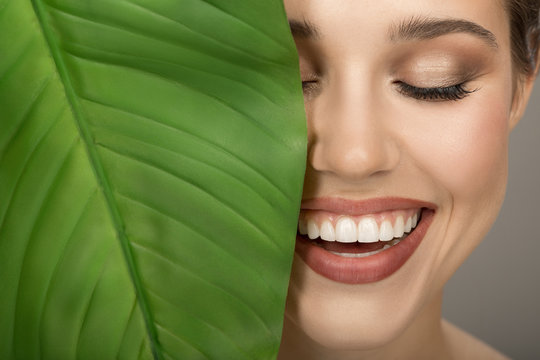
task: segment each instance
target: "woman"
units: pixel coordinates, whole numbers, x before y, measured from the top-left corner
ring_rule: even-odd
[[[455,0],[450,2],[373,0],[285,0],[286,9],[298,50],[308,124],[308,159],[295,256],[288,297],[280,359],[496,359],[504,356],[471,336],[441,320],[442,289],[445,283],[486,234],[495,219],[503,200],[506,183],[508,135],[523,114],[534,80],[538,42],[538,1],[514,0]]]

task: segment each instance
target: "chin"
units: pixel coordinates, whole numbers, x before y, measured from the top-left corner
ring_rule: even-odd
[[[332,257],[328,257],[329,265],[321,271],[317,262],[310,266],[308,256],[295,253],[287,302],[286,317],[307,339],[314,346],[321,346],[329,350],[344,351],[368,352],[398,344],[406,344],[412,339],[427,337],[440,326],[440,310],[443,285],[486,234],[494,220],[504,195],[504,178],[498,185],[489,189],[489,201],[452,207],[438,208],[432,205],[433,210],[423,211],[417,227],[397,245],[381,252],[379,256],[400,244],[410,246],[418,236],[418,244],[402,266],[396,268],[394,272],[380,279],[376,278],[369,281],[360,277],[352,277],[363,281],[352,282],[350,278],[335,275],[332,271]],[[471,222],[470,213],[479,213],[478,205],[488,210]],[[357,271],[357,263],[345,262]],[[358,263],[371,257],[352,259]],[[447,226],[456,223],[461,226]]]
[[[408,323],[408,319],[404,319],[402,315],[395,316],[393,319],[386,314],[382,316],[375,313],[367,314],[360,311],[344,311],[339,314],[330,312],[323,314],[316,318],[300,316],[297,320],[301,324],[297,324],[311,340],[324,347],[330,350],[343,351],[367,351],[383,347],[391,343],[403,333]]]
[[[302,291],[292,282],[289,291],[286,313],[287,318],[313,342],[330,350],[351,351],[368,351],[383,347],[393,342],[400,337],[416,318],[432,296],[425,291],[428,279],[417,276],[414,281],[404,282],[401,276],[387,279],[371,284],[354,285],[337,283],[322,277],[307,267],[299,257],[295,257],[293,268],[294,278],[302,280]],[[401,273],[406,274],[413,270],[404,266]]]

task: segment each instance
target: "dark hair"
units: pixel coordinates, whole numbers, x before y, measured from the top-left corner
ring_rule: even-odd
[[[539,20],[540,0],[508,0],[506,3],[510,19],[510,23],[512,54],[513,63],[517,74],[528,76],[534,75],[537,67],[538,55],[538,51],[540,43],[540,25]]]

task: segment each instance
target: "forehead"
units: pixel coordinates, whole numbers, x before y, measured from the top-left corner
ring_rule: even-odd
[[[451,19],[476,24],[493,34],[497,43],[503,48],[509,46],[509,19],[500,0],[454,0],[450,1],[432,0],[284,0],[285,5],[289,19],[306,24],[312,24],[321,43],[329,42],[335,47],[350,48],[352,43],[357,47],[367,49],[379,43],[386,42],[391,39],[399,25],[412,19],[431,19],[446,20]]]

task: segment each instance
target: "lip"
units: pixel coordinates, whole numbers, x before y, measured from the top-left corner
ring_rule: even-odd
[[[433,203],[411,199],[392,197],[393,198],[372,199],[360,201],[338,198],[319,198],[302,201],[302,210],[323,210],[348,215],[363,215],[386,211],[416,208],[422,208],[421,219],[415,229],[404,239],[390,248],[371,256],[360,258],[343,257],[332,253],[316,245],[312,242],[298,235],[295,250],[302,260],[315,272],[333,281],[349,284],[362,284],[375,282],[385,279],[400,269],[412,255],[421,243],[431,224],[437,207]]]
[[[424,201],[405,198],[393,197],[369,199],[360,201],[348,199],[340,198],[321,197],[312,199],[302,200],[301,207],[302,210],[323,210],[337,213],[345,215],[358,215],[358,216],[393,210],[400,210],[414,208],[426,208],[435,210],[437,205]]]

